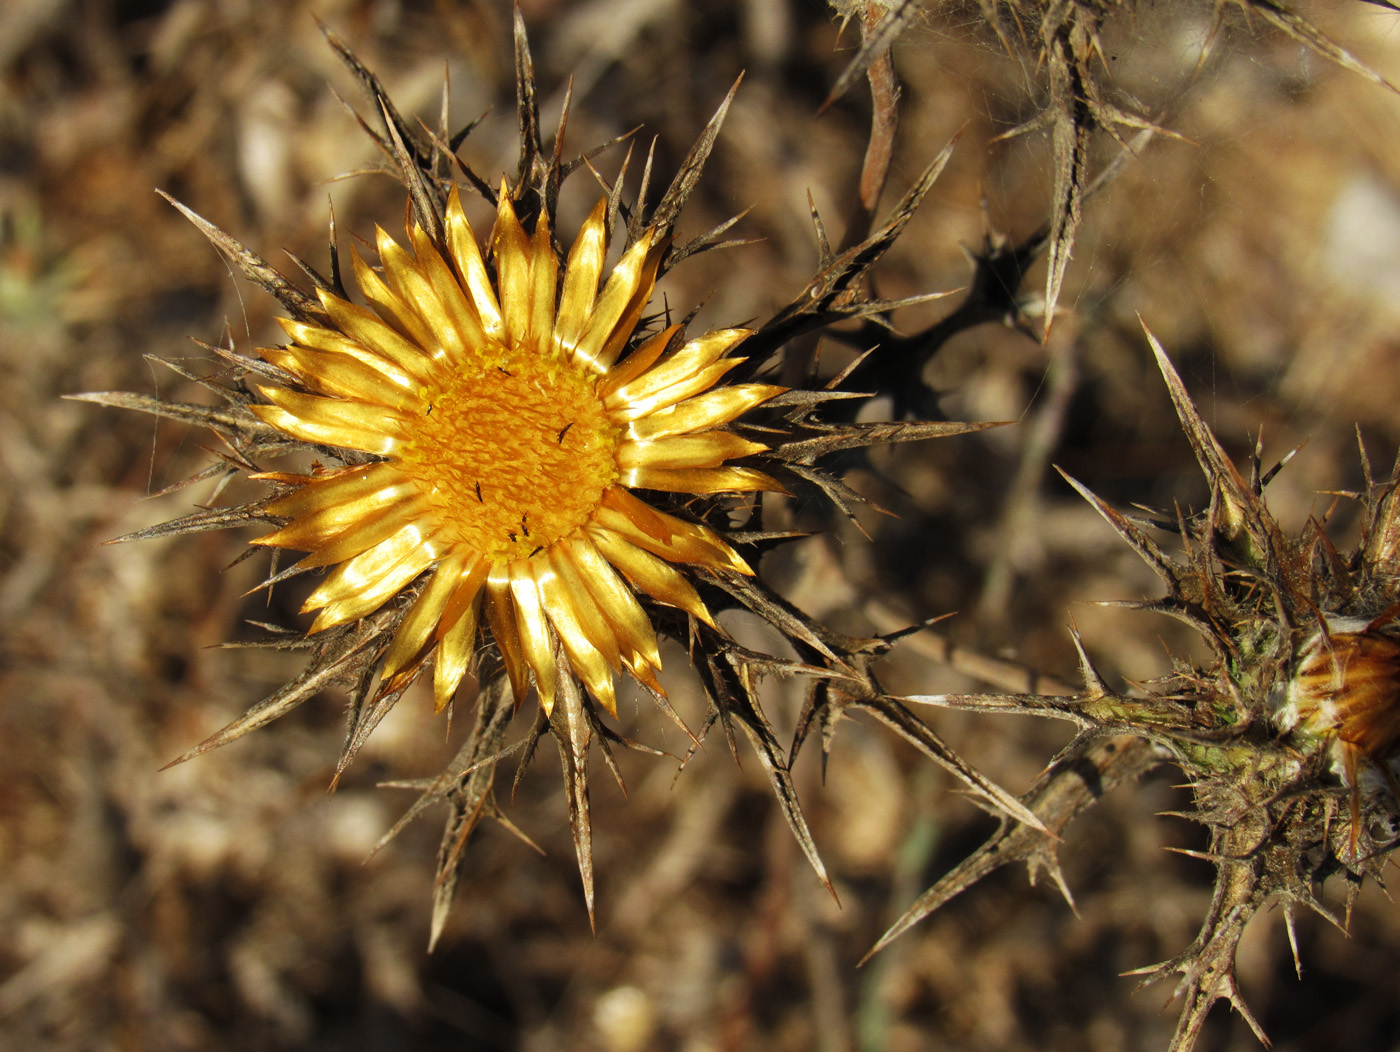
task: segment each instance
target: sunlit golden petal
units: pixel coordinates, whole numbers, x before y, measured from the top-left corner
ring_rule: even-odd
[[[248,475],[251,480],[276,482],[291,486],[304,486],[321,478],[332,477],[339,472],[343,472],[351,469],[342,468],[335,472],[328,472],[324,475],[274,471],[253,472]]]
[[[423,382],[420,378],[385,358],[369,350],[340,333],[332,330],[283,318],[277,318],[279,323],[294,343],[300,347],[336,354],[344,354],[357,360],[383,375],[398,386],[418,394],[423,391]]]
[[[529,560],[518,560],[510,564],[510,591],[515,604],[516,620],[522,652],[533,673],[541,704],[547,715],[553,710],[557,677],[552,635],[542,603],[538,586],[533,576]]]
[[[597,651],[591,649],[576,655],[571,652],[570,659],[575,671],[583,680],[586,687],[609,715],[617,718],[617,707],[616,690],[613,674]]]
[[[418,524],[406,524],[381,543],[337,567],[307,599],[303,606],[303,612],[310,612],[384,587],[384,582],[398,567],[419,564],[419,573],[436,558],[437,553]]]
[[[352,266],[362,295],[377,315],[400,335],[411,341],[422,355],[429,358],[439,357],[434,352],[440,342],[418,314],[362,257],[353,245],[351,251]],[[375,227],[380,240],[380,259],[388,258],[402,264],[407,262],[406,255],[381,228]],[[405,280],[401,273],[399,281]]]
[[[560,580],[550,561],[542,558],[530,561],[542,605],[573,669],[583,680],[592,693],[612,715],[616,716],[616,703],[612,674],[604,657],[593,645],[579,622],[579,614],[570,601],[570,594]]]
[[[637,419],[628,425],[627,434],[636,440],[691,432],[732,422],[749,410],[762,403],[785,392],[786,388],[763,384],[745,384],[708,391]]]
[[[322,289],[317,289],[318,296],[335,325],[349,338],[379,357],[385,359],[425,386],[434,382],[436,370],[433,359],[422,349],[414,345],[369,309],[346,301]]]
[[[356,510],[338,507],[316,519],[300,518],[273,533],[254,539],[251,544],[312,552],[316,551],[351,529],[379,515],[384,509],[362,507]]]
[[[575,361],[601,374],[607,372],[615,359],[605,357],[604,349],[631,311],[634,299],[639,299],[644,304],[649,297],[660,253],[652,253],[652,233],[646,232],[629,248],[612,272],[575,346]],[[629,327],[623,337],[624,342],[631,332]]]
[[[412,607],[399,625],[381,666],[381,677],[389,682],[402,671],[419,664],[432,641],[433,633],[440,622],[447,604],[456,590],[469,553],[458,551],[451,553],[437,566]]]
[[[595,526],[587,528],[588,535],[609,562],[621,571],[632,584],[656,600],[684,611],[714,628],[714,621],[699,595],[686,577],[676,570],[667,562],[633,544],[611,531]]]
[[[617,465],[623,470],[645,467],[672,468],[716,468],[725,462],[765,451],[767,447],[761,443],[753,442],[731,432],[713,431],[698,435],[672,436],[654,440],[627,441],[618,446]]]
[[[411,255],[381,228],[376,227],[377,245],[383,269],[383,280],[399,301],[403,303],[408,314],[403,320],[404,327],[429,357],[439,360],[460,361],[466,351],[466,346],[447,308],[439,296],[437,287]],[[447,286],[456,289],[456,298],[464,303],[460,289],[453,280]],[[430,251],[429,258],[438,258]],[[439,258],[441,269],[446,269]]]
[[[405,412],[421,411],[424,404],[415,389],[406,388],[360,360],[347,354],[293,347],[289,348],[260,348],[258,353],[262,358],[297,377],[311,389],[322,394],[348,398]]]
[[[496,224],[493,234],[493,255],[495,259],[503,325],[511,345],[527,346],[533,307],[533,289],[531,274],[533,257],[529,239],[519,221],[504,183],[501,188]]]
[[[249,406],[250,410],[268,424],[305,441],[388,456],[398,448],[404,418],[392,409],[355,402],[325,398],[284,389],[260,386],[258,390],[274,404]]]
[[[435,561],[440,553],[418,525],[407,525],[387,540],[336,568],[304,604],[303,611],[322,610],[311,629],[312,633],[365,616],[375,610]]]
[[[656,279],[665,245],[654,245],[646,258],[638,282],[638,286],[599,352],[592,358],[602,369],[610,369],[627,346],[647,307]]]
[[[478,597],[486,581],[490,568],[487,562],[469,549],[461,549],[466,553],[464,566],[458,578],[455,590],[447,603],[435,632],[435,638],[442,639],[449,633],[458,620],[478,605]]]
[[[728,569],[751,576],[752,571],[740,556],[713,531],[701,524],[689,523],[659,511],[635,497],[621,487],[613,487],[605,493],[594,520],[599,525],[616,533],[652,553],[673,562],[693,563],[719,569]]]
[[[607,202],[606,197],[598,202],[581,228],[570,251],[564,272],[554,336],[555,347],[571,355],[585,324],[592,313],[597,299],[598,287],[607,252],[606,224]]]
[[[478,591],[451,629],[440,639],[437,645],[434,667],[434,690],[435,712],[440,713],[445,709],[466,674],[475,650],[478,623],[479,595]]]
[[[504,564],[491,567],[485,588],[487,617],[492,636],[497,644],[510,681],[517,709],[523,702],[529,690],[529,670],[522,651],[513,603],[510,593],[510,574]]]
[[[644,396],[628,399],[624,389],[616,393],[604,403],[616,419],[630,421],[650,414],[711,388],[727,373],[743,363],[744,359],[730,359],[717,362],[675,383]]]
[[[448,244],[461,284],[467,291],[481,325],[487,336],[498,341],[505,338],[499,303],[474,234],[462,208],[458,189],[454,185],[449,193],[445,227]]]
[[[312,475],[287,475],[279,473],[264,473],[254,477],[297,484],[299,488],[268,501],[264,508],[271,514],[282,516],[300,516],[304,514],[334,511],[344,504],[358,501],[390,488],[395,490],[387,499],[398,499],[398,487],[411,485],[396,465],[386,462],[375,462]]]
[[[655,673],[659,670],[648,663],[640,654],[626,654],[622,660],[629,675],[658,695],[664,698],[666,694]]]
[[[660,331],[635,348],[624,360],[613,367],[598,385],[598,393],[601,398],[605,398],[652,367],[683,329],[682,325],[677,324]]]
[[[622,649],[629,648],[659,669],[662,663],[653,626],[632,592],[590,539],[579,538],[568,548],[568,554],[615,633]]]
[[[647,370],[636,378],[605,391],[605,400],[611,407],[640,402],[668,388],[692,379],[721,358],[735,345],[751,334],[746,329],[727,329],[714,331],[692,340],[654,367]]]
[[[251,543],[309,551],[365,517],[417,495],[417,487],[392,464],[376,463],[345,469],[331,475],[308,478],[299,489],[269,502],[265,507],[269,514],[292,517],[292,521],[273,533],[256,539]]]
[[[554,580],[573,611],[577,622],[590,643],[602,656],[613,671],[621,671],[620,649],[618,641],[602,610],[590,591],[580,571],[569,553],[574,544],[580,543],[579,539],[568,539],[557,544],[547,553],[554,572]]]
[[[726,466],[715,468],[674,468],[642,467],[624,471],[621,480],[624,485],[635,488],[681,493],[706,494],[733,492],[787,492],[779,483],[762,472],[745,467]]]
[[[391,506],[386,506],[361,516],[351,525],[334,537],[317,544],[311,554],[297,564],[300,569],[316,568],[346,561],[385,541],[421,516],[427,507],[426,502],[416,496]]]
[[[482,346],[487,338],[479,318],[457,279],[428,236],[421,228],[414,226],[410,232],[420,271],[433,290],[432,303],[441,310],[441,322],[425,315],[425,320],[439,328],[439,333],[450,356],[460,361]]]
[[[531,242],[531,290],[532,306],[529,327],[530,337],[537,350],[543,350],[551,346],[555,322],[555,300],[557,289],[558,259],[552,247],[547,213],[540,213]]]

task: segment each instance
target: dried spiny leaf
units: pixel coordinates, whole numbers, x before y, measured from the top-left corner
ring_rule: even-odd
[[[1074,899],[1062,875],[1056,851],[1061,835],[1075,817],[1120,784],[1133,782],[1162,762],[1162,757],[1145,740],[1129,738],[1095,740],[1082,736],[1061,752],[1019,802],[1037,818],[1034,825],[1008,818],[984,844],[917,899],[866,955],[866,960],[951,899],[1005,865],[1019,861],[1026,862],[1033,884],[1039,872],[1048,872],[1071,907]]]

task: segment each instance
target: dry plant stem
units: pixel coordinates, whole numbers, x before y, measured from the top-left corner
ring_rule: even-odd
[[[959,673],[1010,693],[1061,696],[1074,695],[1075,689],[1068,684],[1025,665],[989,655],[957,643],[943,634],[926,627],[902,638],[901,646]],[[908,620],[879,600],[870,600],[865,607],[865,612],[880,633],[900,632],[899,626],[907,625]]]
[[[1029,66],[1041,79],[1049,100],[1040,114],[1002,137],[1048,128],[1051,136],[1053,182],[1041,338],[1048,341],[1089,194],[1091,148],[1100,133],[1109,135],[1127,152],[1124,129],[1165,132],[1162,123],[1115,102],[1099,33],[1110,15],[1132,16],[1132,0],[980,0],[982,15],[1007,51],[1031,50]],[[1247,14],[1254,14],[1327,60],[1393,92],[1400,88],[1319,31],[1312,23],[1273,0],[1230,0]],[[860,74],[869,70],[912,23],[918,8],[937,5],[906,0],[888,5],[873,27],[868,27],[862,48],[846,67],[832,96],[848,91]],[[1218,30],[1226,4],[1223,0],[1215,4],[1215,26]],[[869,3],[860,8],[868,18],[878,5]]]
[[[898,106],[900,91],[893,64],[892,53],[887,45],[877,53],[866,72],[872,102],[871,129],[862,167],[857,196],[846,219],[846,233],[838,251],[844,252],[865,238],[870,232],[892,159],[899,120]],[[882,18],[875,4],[867,4],[862,17],[862,42],[869,42]]]
[[[845,219],[845,232],[837,250],[837,255],[849,252],[870,235],[892,160],[899,120],[899,84],[894,70],[892,54],[887,46],[875,55],[866,71],[872,102],[871,125],[856,196]],[[793,341],[784,352],[780,381],[787,386],[798,386],[807,382],[812,370],[817,344],[816,337],[808,336]],[[882,17],[875,4],[866,4],[861,15],[862,47],[868,45]],[[839,97],[839,92],[833,91],[832,98]]]
[[[1247,14],[1256,14],[1275,27],[1328,61],[1362,77],[1375,85],[1400,95],[1399,87],[1317,29],[1310,21],[1272,0],[1231,0]],[[1377,6],[1397,9],[1396,5],[1388,0],[1364,0]],[[1224,5],[1218,3],[1216,17],[1218,22]]]
[[[1024,423],[1021,457],[999,520],[995,528],[994,556],[987,570],[977,608],[978,617],[983,625],[995,624],[1005,616],[1012,599],[1017,577],[1017,553],[1037,544],[1035,534],[1040,503],[1039,493],[1055,449],[1059,447],[1070,405],[1078,385],[1078,341],[1070,338],[1049,349],[1044,400]]]
[[[1089,147],[1100,119],[1091,102],[1093,79],[1087,68],[1097,48],[1097,33],[1107,3],[1083,4],[1071,2],[1052,4],[1050,9],[1059,11],[1059,18],[1047,13],[1041,28],[1041,52],[1048,57],[1051,109],[1048,113],[1052,139],[1054,211],[1051,218],[1042,339],[1047,343],[1082,214],[1084,190],[1088,182]]]
[[[922,376],[929,360],[956,335],[983,324],[996,323],[1012,326],[1032,340],[1037,339],[1026,326],[1022,314],[1023,285],[1027,275],[1051,242],[1051,225],[1047,222],[1019,243],[1013,244],[1003,235],[988,231],[979,249],[967,251],[974,269],[961,302],[947,316],[925,329],[906,336],[891,332],[886,326],[872,321],[846,340],[856,347],[880,349],[859,362],[842,383],[844,390],[884,392],[893,396],[895,419],[935,417],[940,411],[938,396],[927,387]],[[1120,152],[1095,178],[1084,192],[1085,202],[1091,201],[1111,184],[1152,139],[1156,130],[1145,129],[1132,138],[1131,149]],[[846,416],[853,416],[859,406],[853,402],[844,406]],[[1053,405],[1045,422],[1048,428],[1056,423]],[[1072,397],[1072,389],[1062,396]]]
[[[864,957],[865,962],[931,913],[996,870],[1016,861],[1026,863],[1032,885],[1043,872],[1049,875],[1072,909],[1075,902],[1061,870],[1057,852],[1061,837],[1073,819],[1118,785],[1133,782],[1163,761],[1161,754],[1143,738],[1123,736],[1088,743],[1077,739],[1050,765],[1020,801],[1036,814],[1045,827],[1042,831],[1014,821],[1004,821],[993,836],[916,900]]]
[[[1243,816],[1238,824],[1214,836],[1212,859],[1217,862],[1216,884],[1205,924],[1193,944],[1174,960],[1130,973],[1144,976],[1144,984],[1179,973],[1172,997],[1184,999],[1169,1052],[1187,1052],[1194,1048],[1210,1010],[1218,1000],[1228,1000],[1265,1047],[1271,1043],[1239,991],[1234,973],[1236,952],[1249,920],[1275,893],[1262,878],[1266,865],[1288,864],[1284,857],[1270,857],[1266,813],[1258,811]],[[1290,904],[1287,921],[1291,936],[1292,917]]]
[[[831,4],[847,21],[857,13],[862,17],[862,45],[842,72],[824,104],[824,109],[846,93],[880,55],[887,54],[892,45],[917,16],[920,0],[900,0],[896,3],[881,4],[873,0],[831,0]],[[882,6],[886,9],[877,15]]]

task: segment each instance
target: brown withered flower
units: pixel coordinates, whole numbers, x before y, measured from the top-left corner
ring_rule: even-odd
[[[518,11],[515,35],[521,158],[515,175],[492,186],[458,155],[467,133],[411,127],[343,41],[327,36],[368,93],[376,121],[362,121],[409,194],[406,245],[377,231],[378,267],[350,253],[361,306],[342,282],[333,229],[330,274],[297,260],[315,288],[307,294],[247,247],[177,202],[177,206],[248,277],[280,301],[287,343],[248,354],[210,347],[224,371],[205,377],[171,366],[216,394],[216,407],[110,392],[78,397],[211,428],[232,451],[193,478],[225,482],[239,474],[274,487],[272,495],[232,507],[214,507],[129,535],[124,541],[248,525],[266,527],[249,550],[307,553],[264,583],[329,569],[306,603],[309,631],[271,637],[265,645],[308,653],[305,671],[179,759],[187,760],[271,722],[331,685],[347,690],[351,709],[336,778],[412,683],[431,665],[436,709],[450,709],[468,675],[476,678],[474,726],[456,756],[384,839],[436,803],[450,811],[436,866],[432,940],[442,932],[468,836],[483,816],[503,818],[493,791],[497,763],[516,753],[524,767],[546,735],[559,745],[579,869],[592,916],[589,760],[595,747],[616,777],[613,746],[640,747],[613,728],[619,682],[632,679],[676,722],[661,681],[660,635],[686,644],[710,709],[693,743],[718,724],[732,747],[738,728],[756,750],[784,814],[819,878],[830,886],[789,776],[790,757],[774,735],[759,698],[764,677],[797,675],[836,686],[820,695],[872,713],[962,780],[988,809],[1040,829],[1033,813],[954,754],[869,672],[888,640],[847,638],[815,623],[770,590],[754,572],[764,550],[797,534],[765,526],[763,495],[815,488],[848,513],[858,497],[819,463],[833,453],[987,427],[947,422],[861,423],[821,415],[828,402],[856,397],[835,380],[798,387],[764,381],[793,337],[900,305],[869,298],[863,279],[908,222],[950,156],[945,148],[884,222],[833,252],[814,213],[819,264],[813,280],[763,326],[686,335],[686,323],[649,304],[657,278],[685,257],[719,246],[732,221],[681,244],[674,225],[705,164],[731,101],[727,97],[654,207],[647,207],[648,157],[637,202],[623,203],[620,172],[566,248],[556,239],[559,186],[605,147],[566,162],[558,133],[548,149],[541,134],[532,61]],[[757,613],[792,644],[796,660],[748,650],[730,637],[715,616],[733,606]],[[474,233],[461,203],[464,190],[486,198],[496,213],[489,237]],[[513,743],[507,735],[518,710],[532,722]],[[268,462],[291,455],[314,466],[280,470]]]
[[[1331,751],[1332,771],[1351,792],[1349,853],[1355,858],[1361,825],[1361,797],[1387,791],[1400,803],[1400,789],[1393,764],[1400,752],[1400,639],[1392,628],[1398,609],[1393,607],[1370,621],[1354,617],[1324,618],[1299,655],[1294,672],[1283,691],[1283,701],[1275,717],[1280,729],[1304,741],[1320,743]]]
[[[1213,898],[1196,940],[1174,959],[1138,971],[1148,981],[1173,977],[1182,1006],[1171,1052],[1190,1052],[1215,1002],[1228,999],[1264,1043],[1266,1038],[1235,982],[1235,952],[1249,920],[1265,906],[1281,905],[1298,969],[1294,917],[1302,906],[1341,926],[1319,897],[1324,880],[1340,875],[1353,897],[1366,877],[1380,878],[1383,865],[1400,842],[1400,792],[1396,769],[1400,730],[1400,606],[1400,461],[1388,480],[1376,481],[1365,458],[1364,533],[1354,549],[1339,551],[1316,518],[1297,537],[1285,533],[1265,501],[1265,488],[1281,466],[1263,472],[1258,449],[1244,472],[1230,459],[1200,415],[1160,344],[1148,337],[1180,420],[1211,490],[1205,511],[1149,520],[1120,513],[1076,481],[1069,480],[1160,577],[1166,592],[1156,600],[1114,604],[1169,615],[1195,628],[1215,656],[1203,666],[1177,660],[1174,676],[1132,691],[1111,688],[1079,649],[1086,689],[1075,696],[972,694],[921,696],[904,700],[942,707],[1058,716],[1079,725],[1079,733],[1020,800],[1057,836],[1104,793],[1168,762],[1185,773],[1195,804],[1185,815],[1209,829],[1210,850],[1196,853],[1217,868]],[[986,875],[1014,860],[1051,874],[1068,898],[1053,836],[1006,819],[996,834],[918,899],[880,942],[878,949]],[[1176,554],[1156,539],[1163,533],[1177,538]]]

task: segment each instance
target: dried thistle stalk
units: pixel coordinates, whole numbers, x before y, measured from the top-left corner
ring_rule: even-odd
[[[1215,657],[1204,667],[1178,661],[1174,676],[1140,693],[1119,692],[1106,684],[1079,647],[1085,690],[1075,695],[931,695],[906,698],[911,703],[994,712],[1051,715],[1073,722],[1080,730],[1021,801],[1056,835],[1103,793],[1167,761],[1181,769],[1190,784],[1195,807],[1184,815],[1208,829],[1211,847],[1199,855],[1217,868],[1213,898],[1196,940],[1175,958],[1137,972],[1150,981],[1176,976],[1174,995],[1183,1003],[1171,1050],[1190,1052],[1214,1003],[1228,999],[1264,1043],[1268,1041],[1235,982],[1235,954],[1248,921],[1266,905],[1282,905],[1297,964],[1293,917],[1300,906],[1344,927],[1320,899],[1321,884],[1334,875],[1346,881],[1352,899],[1367,876],[1379,880],[1383,866],[1400,842],[1400,737],[1400,636],[1395,627],[1400,591],[1396,559],[1400,549],[1400,460],[1388,479],[1377,482],[1365,462],[1365,530],[1353,550],[1339,551],[1316,519],[1297,536],[1286,535],[1267,505],[1264,489],[1282,465],[1263,473],[1258,450],[1244,472],[1229,459],[1200,415],[1162,348],[1148,333],[1156,360],[1212,495],[1206,510],[1148,523],[1118,512],[1078,482],[1069,480],[1158,575],[1165,591],[1159,600],[1115,605],[1169,615],[1196,629]],[[989,873],[1013,861],[1026,861],[1032,877],[1047,871],[1069,899],[1052,836],[1006,822],[996,834],[916,901],[877,945],[877,950]],[[1170,555],[1154,537],[1156,530],[1177,535],[1181,553]]]

